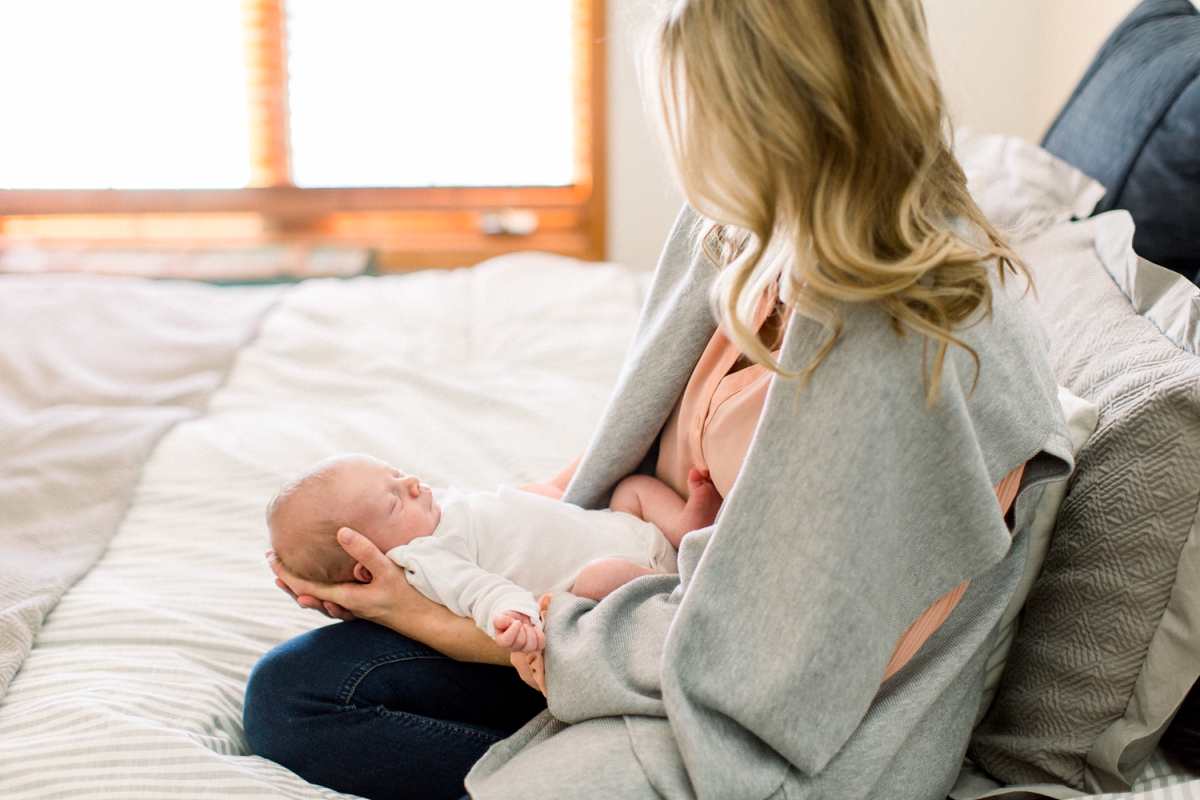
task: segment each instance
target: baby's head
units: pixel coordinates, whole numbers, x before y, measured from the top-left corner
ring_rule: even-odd
[[[342,527],[348,527],[365,536],[385,553],[416,538],[432,534],[440,519],[441,509],[433,500],[429,487],[384,462],[369,456],[355,454],[335,457],[319,462],[283,486],[268,505],[267,518],[272,548],[289,572],[310,581],[329,584],[355,580],[355,562],[337,542],[336,533]]]

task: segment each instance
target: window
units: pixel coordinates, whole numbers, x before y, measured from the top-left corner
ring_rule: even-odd
[[[0,132],[0,224],[5,235],[60,239],[183,238],[340,243],[378,247],[384,269],[467,264],[507,250],[537,248],[588,258],[603,254],[602,0],[285,0],[11,0],[0,0],[0,78],[6,87],[6,124]]]

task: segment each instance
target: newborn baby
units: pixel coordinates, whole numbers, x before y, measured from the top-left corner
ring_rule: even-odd
[[[636,576],[676,572],[676,550],[685,533],[712,524],[723,501],[706,474],[693,469],[689,475],[689,498],[686,502],[667,485],[647,475],[630,476],[616,486],[609,510],[588,510],[538,494],[502,487],[496,492],[463,493],[449,488],[442,507],[429,487],[384,462],[365,455],[345,455],[321,461],[284,486],[267,507],[267,520],[273,549],[286,568],[296,576],[319,583],[370,582],[371,574],[344,551],[335,538],[340,527],[350,528],[370,539],[381,551],[406,570],[408,580],[419,592],[462,616],[469,616],[502,646],[515,652],[534,652],[544,647],[537,597],[566,590],[597,601]]]

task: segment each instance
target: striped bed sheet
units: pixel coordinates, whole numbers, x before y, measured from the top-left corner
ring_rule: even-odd
[[[98,564],[71,588],[47,618],[31,652],[0,702],[0,796],[10,800],[65,798],[331,798],[344,796],[306,782],[280,766],[250,754],[240,723],[244,682],[257,659],[273,645],[326,621],[297,607],[275,587],[265,561],[264,505],[284,479],[316,459],[342,452],[370,452],[433,484],[480,490],[550,476],[582,450],[615,382],[649,277],[614,265],[587,265],[552,256],[517,254],[470,270],[302,283],[290,289],[264,322],[257,338],[239,352],[224,386],[213,394],[204,416],[177,424],[151,453],[120,527]],[[1157,755],[1132,794],[1103,796],[1111,800],[1200,800],[1200,781],[1187,782]]]

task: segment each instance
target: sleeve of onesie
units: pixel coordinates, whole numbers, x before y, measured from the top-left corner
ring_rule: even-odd
[[[432,546],[414,548],[403,554],[401,561],[407,572],[409,582],[426,596],[444,605],[455,614],[473,618],[479,628],[494,638],[495,632],[492,620],[497,613],[510,610],[524,613],[540,627],[540,607],[530,592],[500,575],[484,570],[468,558],[446,547]],[[430,545],[438,544],[431,540]]]

